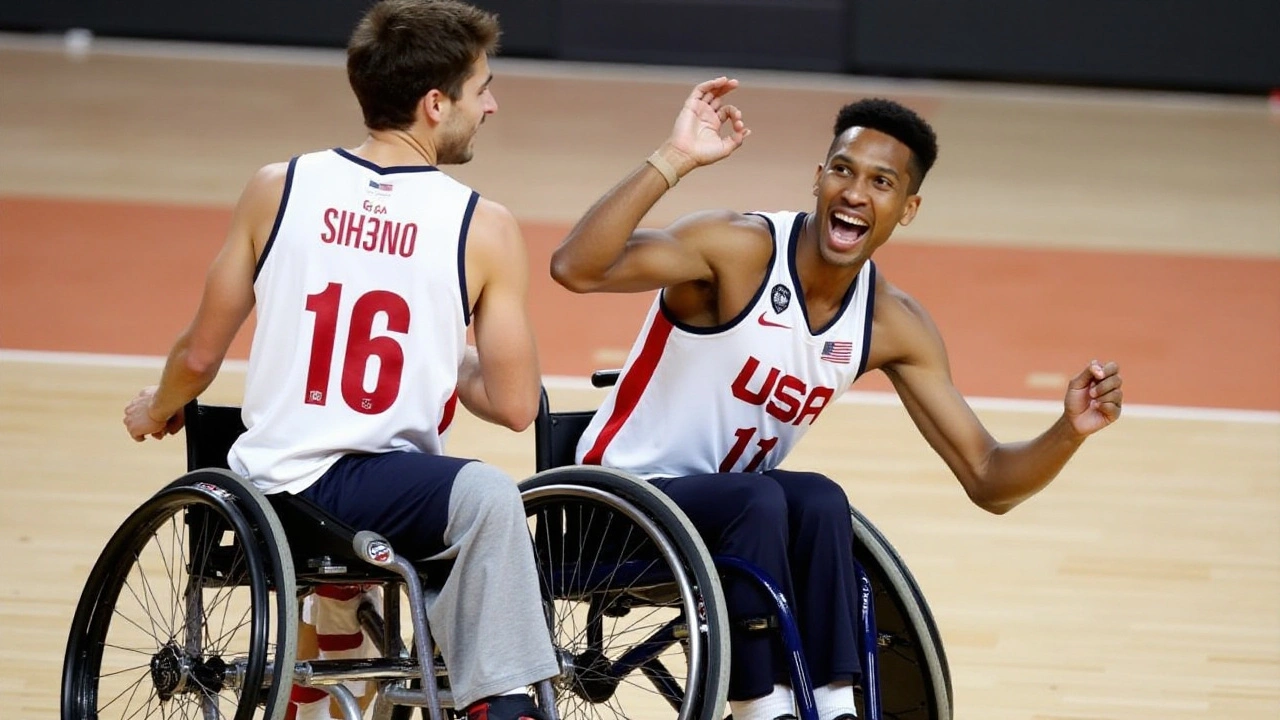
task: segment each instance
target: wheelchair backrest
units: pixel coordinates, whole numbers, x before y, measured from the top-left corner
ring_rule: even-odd
[[[548,411],[546,395],[544,391],[538,416],[535,422],[535,467],[537,471],[574,464],[576,447],[579,439],[593,416],[595,411],[580,411],[553,413]]]
[[[239,407],[202,404],[195,400],[185,406],[187,471],[213,467],[228,469],[227,456],[233,443],[245,430]],[[550,412],[545,389],[541,395],[539,412],[535,424],[535,462],[537,471],[573,464],[577,443],[595,411]]]
[[[194,399],[184,409],[186,432],[187,471],[213,467],[228,469],[227,456],[232,444],[245,430],[238,407],[200,404]]]
[[[539,410],[535,425],[535,469],[540,472],[547,469],[575,464],[575,454],[577,443],[596,411],[550,412],[548,398],[544,387],[541,396]],[[591,384],[597,388],[610,387],[616,383],[620,375],[620,369],[595,371],[591,377]]]
[[[193,399],[185,408],[187,471],[205,468],[228,468],[227,455],[233,443],[245,430],[239,407],[203,404]],[[576,445],[594,414],[594,411],[551,412],[545,390],[541,394],[539,412],[535,422],[535,462],[537,471],[574,464]]]
[[[300,585],[325,582],[382,580],[391,577],[388,573],[359,561],[354,554],[351,543],[356,531],[303,497],[286,493],[279,493],[266,496],[290,542],[297,579]],[[209,468],[228,468],[227,456],[231,446],[245,430],[239,407],[202,404],[193,400],[184,409],[188,471]]]

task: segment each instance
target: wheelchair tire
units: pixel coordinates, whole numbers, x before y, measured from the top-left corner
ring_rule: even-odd
[[[850,508],[854,534],[854,555],[868,576],[873,589],[877,627],[879,638],[880,695],[884,720],[951,720],[953,711],[951,678],[941,638],[929,608],[917,583],[896,551],[880,531],[856,509]],[[862,697],[859,692],[859,717],[868,717],[861,703]]]
[[[656,716],[659,709],[670,706],[678,720],[722,720],[728,687],[728,619],[718,574],[699,534],[675,504],[650,484],[623,473],[599,467],[569,466],[546,470],[519,484],[528,516],[555,648],[573,669],[555,682],[559,717],[563,720],[601,720]],[[618,670],[631,657],[652,653],[659,645],[665,648],[649,666]],[[570,561],[575,547],[595,562],[589,569]],[[594,577],[605,567],[609,577]],[[699,618],[692,625],[681,618]]]
[[[110,539],[88,577],[71,625],[62,676],[61,719],[152,717],[208,717],[273,720],[284,717],[291,690],[296,650],[297,608],[294,572],[288,542],[265,497],[246,480],[225,470],[209,469],[189,472],[154,495],[130,515]]]

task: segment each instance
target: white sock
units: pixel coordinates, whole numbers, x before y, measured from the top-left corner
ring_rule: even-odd
[[[325,586],[306,598],[304,605],[304,619],[314,623],[319,648],[318,659],[327,660],[363,658],[376,655],[376,648],[371,639],[364,635],[357,616],[358,606],[368,592],[356,586]],[[325,702],[317,702],[298,705],[297,720],[329,720],[329,699],[326,693]],[[343,684],[357,698],[363,696],[369,689],[369,681],[349,681]],[[359,643],[350,648],[352,642]]]
[[[841,715],[850,715],[857,716],[852,683],[845,681],[838,681],[814,689],[815,702],[820,720],[832,720]]]
[[[734,720],[773,720],[780,716],[795,713],[794,698],[790,687],[786,685],[775,684],[772,691],[767,695],[747,701],[729,701],[730,709]]]

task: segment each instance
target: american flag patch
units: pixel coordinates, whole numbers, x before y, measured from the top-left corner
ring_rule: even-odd
[[[393,185],[389,183],[380,183],[373,180],[369,180],[368,185],[371,189],[383,192],[391,192],[393,189]]]
[[[844,341],[830,341],[824,343],[820,357],[823,360],[835,363],[844,364],[850,364],[852,355],[852,342]]]

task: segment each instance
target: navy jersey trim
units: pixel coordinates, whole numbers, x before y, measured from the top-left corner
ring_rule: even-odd
[[[256,281],[272,249],[283,220],[291,190],[297,159],[296,155],[289,160],[283,191],[279,206],[271,231],[256,265],[252,280]]]
[[[463,215],[459,236],[457,260],[460,295],[460,299],[465,325],[469,327],[471,320],[471,310],[469,306],[465,266],[466,247],[470,225],[479,197],[478,192],[472,191],[466,208]]]
[[[875,301],[877,281],[875,264],[869,258],[867,262],[871,267],[867,275],[867,295],[865,317],[863,329],[863,344],[860,363],[855,378],[859,377],[866,371],[871,345]]]
[[[789,270],[805,323],[806,329],[811,327],[808,310],[796,264],[796,254],[798,245],[799,231],[808,213],[800,213],[797,219],[788,248]],[[828,331],[838,323],[848,308],[856,291],[861,273],[859,272],[846,290],[840,306],[827,323],[816,331],[810,331],[810,337],[819,337]]]
[[[684,332],[695,335],[711,335],[724,332],[736,326],[751,314],[768,286],[771,275],[777,259],[777,232],[773,221],[768,217],[760,213],[751,212],[746,214],[761,217],[767,222],[773,246],[770,258],[759,286],[756,292],[740,313],[725,323],[710,327],[702,327],[690,325],[680,321],[671,313],[665,302],[665,287],[659,294],[659,310],[672,326]]]
[[[373,163],[363,158],[356,156],[342,148],[333,148],[333,152],[346,159],[365,168],[373,171],[381,175],[398,173],[433,172],[438,171],[437,167],[431,165],[415,166],[393,166],[384,168]]]

